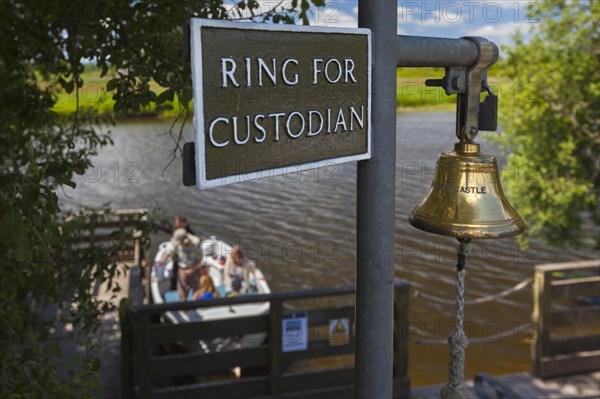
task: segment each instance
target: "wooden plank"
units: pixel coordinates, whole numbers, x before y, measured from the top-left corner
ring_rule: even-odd
[[[282,320],[282,315],[283,305],[282,300],[275,299],[270,301],[270,324],[272,329],[269,340],[270,346],[270,364],[269,371],[270,395],[276,397],[281,393],[282,373]]]
[[[144,208],[131,208],[127,209],[110,210],[106,212],[102,210],[98,211],[81,211],[74,215],[75,216],[97,217],[106,215],[110,216],[115,215],[135,215],[139,214],[143,216],[148,214],[148,211]]]
[[[133,322],[132,316],[130,310],[124,310],[120,321],[121,337],[121,397],[124,399],[134,399],[134,370],[133,347],[134,347]]]
[[[547,378],[592,372],[600,370],[600,351],[592,351],[588,352],[582,352],[566,355],[561,355],[550,357],[543,357],[540,363],[539,374],[535,376],[542,378]]]
[[[219,306],[226,306],[238,304],[255,303],[261,303],[275,300],[284,301],[318,298],[333,297],[354,294],[355,286],[343,286],[345,287],[327,288],[317,288],[308,290],[294,291],[286,291],[267,294],[261,294],[237,297],[225,298],[219,298],[208,301],[193,301],[164,304],[158,304],[136,307],[137,313],[159,314],[170,311],[194,310],[199,308]]]
[[[598,276],[594,276],[553,281],[551,291],[553,299],[575,298],[579,296],[596,296],[600,295],[600,275]]]
[[[141,269],[139,265],[134,265],[128,268],[128,297],[132,305],[139,305],[143,304],[143,287],[141,273]]]
[[[284,375],[281,384],[282,392],[299,392],[305,390],[312,390],[341,385],[349,385],[354,383],[354,367],[346,367],[342,368],[320,369],[315,371],[291,373]]]
[[[411,393],[410,380],[408,376],[395,378],[394,377],[393,384],[393,399],[407,399],[411,398]]]
[[[538,265],[535,267],[536,271],[546,272],[563,271],[576,270],[583,269],[600,268],[600,258],[598,259],[589,260],[557,263],[555,263]]]
[[[532,321],[537,327],[537,338],[532,350],[533,364],[533,374],[537,376],[540,374],[541,360],[543,349],[549,341],[550,337],[550,331],[547,324],[548,314],[551,308],[551,299],[550,292],[552,285],[552,274],[536,268],[533,286],[533,306]]]
[[[267,395],[269,390],[269,378],[265,376],[240,379],[238,380],[227,380],[210,383],[182,385],[164,388],[156,389],[146,398],[159,399],[196,399],[200,398],[205,399],[244,398]]]
[[[349,385],[347,386],[343,386],[329,387],[321,389],[298,392],[287,393],[280,396],[280,398],[285,399],[354,399],[354,385]]]
[[[584,325],[591,328],[600,328],[600,305],[585,305],[587,306],[576,307],[552,312],[548,314],[547,324],[550,328],[561,327],[574,327]]]
[[[86,223],[86,227],[88,226],[95,229],[111,229],[115,228],[119,229],[127,227],[135,227],[140,220],[139,219],[134,219],[128,220],[126,219],[121,222],[120,220],[113,220],[98,222],[91,221]],[[85,226],[84,229],[85,231]],[[132,231],[133,233],[133,228]]]
[[[125,219],[124,215],[119,215],[119,228],[120,238],[119,236],[120,241],[124,241],[125,239]],[[129,236],[133,236],[132,232]]]
[[[269,332],[269,315],[263,315],[208,321],[192,322],[177,324],[152,324],[147,332],[151,345],[155,345],[173,343],[181,341],[194,340],[210,340],[216,338],[236,337],[251,334]]]
[[[144,216],[148,214],[148,211],[144,208],[132,208],[128,209],[121,209],[114,211],[110,212],[118,215],[137,215]]]
[[[573,337],[551,340],[547,346],[543,348],[542,356],[552,356],[580,352],[600,350],[600,335],[595,334],[585,336]]]
[[[393,375],[395,379],[402,379],[408,376],[408,348],[409,326],[409,302],[410,298],[408,286],[404,281],[397,279],[394,282],[394,295],[393,348]]]
[[[73,243],[83,243],[88,242],[92,243],[107,242],[117,242],[121,241],[119,233],[116,229],[115,231],[109,233],[101,234],[96,233],[73,238]],[[133,241],[134,239],[132,235],[127,241],[131,241],[131,244],[123,243],[123,244],[128,246],[129,248],[133,249]]]
[[[354,353],[355,349],[355,339],[352,337],[348,345],[338,346],[331,346],[329,341],[312,341],[308,343],[308,350],[283,353],[281,360],[284,366],[297,361],[310,359],[320,357],[344,355]]]
[[[188,375],[205,373],[226,370],[236,367],[248,367],[267,366],[269,363],[269,351],[267,346],[262,347],[238,349],[212,353],[193,353],[159,356],[151,358],[150,371],[151,378],[163,378],[181,375]]]
[[[144,333],[144,331],[148,331],[150,323],[148,315],[143,315],[136,318],[137,319],[136,333],[141,332],[138,336],[137,342],[138,344],[136,350],[136,357],[138,361],[137,367],[139,375],[138,381],[139,387],[139,398],[146,398],[150,396],[151,385],[149,371],[149,365],[151,349],[148,340],[148,334]]]
[[[142,244],[141,246],[141,239],[138,237],[134,237],[133,259],[132,260],[135,264],[140,265],[142,264],[144,255],[144,249]]]
[[[355,314],[355,306],[347,306],[345,307],[328,308],[320,309],[311,309],[308,313],[308,319],[307,321],[308,327],[312,327],[324,325],[329,325],[329,321],[333,319],[342,319],[344,318],[349,319],[351,330]]]

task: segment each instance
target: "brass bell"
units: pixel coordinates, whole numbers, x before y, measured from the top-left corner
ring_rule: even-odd
[[[497,161],[493,155],[481,153],[479,144],[462,141],[455,144],[454,151],[441,153],[438,159],[432,184],[428,194],[422,202],[414,208],[409,217],[409,222],[418,229],[437,234],[451,236],[461,239],[480,239],[510,237],[522,233],[524,229],[524,222],[505,197],[500,182]]]

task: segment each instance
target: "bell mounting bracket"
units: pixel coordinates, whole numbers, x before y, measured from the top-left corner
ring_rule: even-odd
[[[445,78],[427,80],[425,85],[442,87],[447,95],[458,94],[457,103],[456,134],[461,142],[472,142],[480,130],[486,130],[495,131],[497,127],[497,116],[498,106],[497,99],[487,81],[487,68],[495,63],[499,55],[497,46],[483,37],[463,37],[476,45],[478,51],[477,58],[473,64],[467,67],[445,67]],[[480,92],[487,92],[488,95],[484,102],[480,103]]]

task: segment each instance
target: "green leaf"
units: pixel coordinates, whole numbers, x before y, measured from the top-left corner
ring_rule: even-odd
[[[106,87],[107,91],[111,91],[115,90],[118,86],[119,82],[119,79],[117,78],[113,78],[107,82]]]
[[[170,89],[164,91],[158,96],[157,101],[159,104],[167,101],[171,101],[171,103],[174,99],[174,94],[175,94],[174,90]]]
[[[18,243],[22,241],[24,237],[25,233],[25,224],[23,219],[21,215],[14,209],[7,209],[0,220],[0,236],[3,241],[14,243]]]

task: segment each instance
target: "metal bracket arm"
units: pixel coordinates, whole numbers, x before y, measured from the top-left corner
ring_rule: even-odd
[[[467,92],[458,95],[457,110],[457,137],[462,141],[470,142],[475,138],[479,130],[478,124],[480,103],[480,94],[482,91],[482,84],[486,77],[487,68],[492,65],[497,59],[499,54],[498,49],[493,43],[484,38],[478,37],[465,37],[477,45],[478,51],[478,57],[475,63],[467,70],[466,83]]]
[[[433,79],[426,82],[426,86],[438,86],[444,88],[447,95],[458,94],[457,104],[456,135],[462,141],[472,141],[478,133],[479,128],[478,124],[480,104],[480,94],[482,90],[482,85],[487,78],[487,68],[495,63],[499,56],[499,51],[496,45],[484,38],[478,37],[467,37],[455,39],[397,35],[397,67],[446,67],[446,73],[443,79]]]

